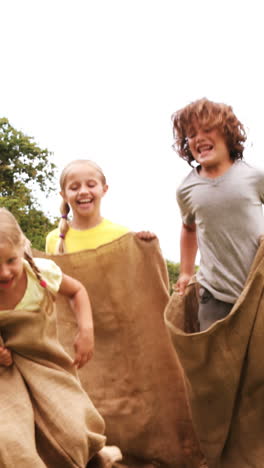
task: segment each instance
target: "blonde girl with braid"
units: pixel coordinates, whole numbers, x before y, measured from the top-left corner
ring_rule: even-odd
[[[39,293],[54,295],[59,292],[69,298],[78,324],[79,330],[74,343],[75,351],[75,359],[73,363],[78,368],[82,367],[92,356],[94,344],[93,325],[92,315],[90,303],[86,290],[80,282],[62,273],[59,268],[53,261],[45,259],[33,259],[30,250],[30,243],[24,235],[12,214],[4,208],[0,208],[0,310],[11,309],[19,305],[25,294],[29,285],[28,277],[34,279],[41,288]]]
[[[93,249],[119,238],[130,230],[126,227],[112,222],[104,218],[101,214],[101,202],[108,190],[106,178],[102,170],[95,162],[88,160],[74,160],[67,165],[62,172],[60,179],[60,193],[62,197],[62,201],[60,209],[61,215],[59,226],[48,234],[46,241],[46,253],[51,254],[58,254],[69,253],[89,249]],[[140,238],[144,240],[150,240],[156,237],[154,234],[148,231],[142,231],[136,234]],[[71,211],[71,220],[69,220],[69,215]]]
[[[0,359],[0,409],[2,416],[0,422],[0,466],[41,467],[67,466],[85,468],[90,459],[93,464],[96,457],[103,461],[106,467],[112,466],[113,450],[109,452],[105,446],[104,422],[79,383],[75,369],[84,366],[92,356],[94,344],[93,323],[90,302],[84,286],[78,281],[63,273],[52,260],[41,258],[32,259],[30,245],[13,215],[4,208],[0,208],[0,334],[1,338]],[[54,299],[58,292],[68,299],[76,319],[78,331],[74,341],[75,359],[72,360],[59,343],[56,332],[56,314]],[[34,426],[53,444],[51,453],[55,461],[51,463],[45,459],[47,452],[41,453],[41,447],[36,446]],[[6,426],[7,420],[11,421],[15,416],[14,431]],[[31,409],[27,411],[26,418],[23,412],[28,404]],[[10,392],[4,389],[10,387]]]

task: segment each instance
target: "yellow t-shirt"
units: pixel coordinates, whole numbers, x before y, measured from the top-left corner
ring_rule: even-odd
[[[25,260],[23,260],[24,266],[27,276],[27,287],[24,295],[20,302],[16,305],[15,309],[22,309],[32,311],[37,310],[42,303],[45,291],[43,287],[40,285],[38,280],[29,263]],[[42,258],[34,258],[34,261],[40,272],[42,278],[47,284],[48,289],[54,294],[58,293],[62,279],[62,272],[60,268],[51,260]]]
[[[103,219],[100,224],[92,228],[84,230],[77,230],[70,227],[65,237],[65,242],[66,252],[69,253],[90,249],[94,249],[100,246],[110,242],[120,237],[129,231],[129,229],[121,225],[110,222],[109,220]],[[59,242],[59,229],[57,228],[47,235],[46,242],[46,253],[51,254],[56,254],[58,242]]]

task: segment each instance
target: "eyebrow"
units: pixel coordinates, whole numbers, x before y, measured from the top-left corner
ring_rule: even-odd
[[[85,182],[89,182],[93,181],[96,182],[96,179],[94,178],[90,178],[86,180],[85,181]],[[75,181],[71,181],[70,184],[77,184],[81,182],[78,180],[73,180]]]

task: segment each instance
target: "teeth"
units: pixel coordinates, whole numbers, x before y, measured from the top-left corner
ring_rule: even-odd
[[[82,204],[83,203],[89,203],[93,200],[91,199],[87,199],[83,200],[79,200],[78,202]]]
[[[201,152],[211,150],[212,148],[212,146],[210,145],[206,145],[204,146],[200,146],[199,145],[198,150],[201,154]]]

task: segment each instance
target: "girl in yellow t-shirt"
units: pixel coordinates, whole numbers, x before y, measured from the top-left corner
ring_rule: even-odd
[[[100,167],[92,161],[88,160],[76,160],[69,163],[62,172],[60,179],[61,196],[63,200],[60,208],[61,214],[61,219],[58,228],[49,233],[46,240],[46,253],[50,254],[65,253],[70,253],[87,249],[94,249],[118,238],[130,230],[126,227],[113,223],[103,218],[100,211],[101,201],[108,189],[105,177]],[[150,240],[157,236],[147,231],[143,231],[136,234],[143,240]],[[71,209],[72,213],[72,219],[69,224],[68,215]]]

